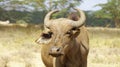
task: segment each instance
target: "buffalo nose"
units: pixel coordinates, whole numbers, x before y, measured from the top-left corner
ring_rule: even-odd
[[[51,47],[50,50],[49,55],[54,56],[52,57],[57,57],[62,55],[63,53],[62,54],[62,49],[59,47],[53,46],[55,47]]]

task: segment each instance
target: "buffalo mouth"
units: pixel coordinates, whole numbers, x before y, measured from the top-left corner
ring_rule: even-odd
[[[59,53],[61,52],[57,53],[59,52],[55,53],[49,53],[49,55],[51,55],[53,57],[58,57],[63,55],[63,53]]]

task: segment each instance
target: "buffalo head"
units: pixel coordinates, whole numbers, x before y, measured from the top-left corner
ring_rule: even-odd
[[[43,46],[48,46],[48,51],[49,49],[48,54],[55,57],[56,57],[66,54],[68,51],[69,53],[69,50],[73,47],[76,42],[76,40],[75,40],[77,36],[78,36],[80,32],[80,28],[84,23],[86,19],[84,12],[78,9],[74,9],[78,11],[76,12],[79,12],[79,16],[78,14],[79,17],[75,17],[78,18],[74,20],[75,16],[74,16],[70,18],[63,18],[55,19],[51,19],[51,15],[56,12],[58,12],[58,10],[54,10],[50,12],[45,16],[44,23],[44,29],[42,33],[41,34],[40,38],[35,41],[40,44],[46,44]]]

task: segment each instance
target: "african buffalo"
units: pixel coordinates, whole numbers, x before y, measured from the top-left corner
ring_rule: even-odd
[[[54,13],[58,12],[58,10],[54,10],[50,12],[45,16],[44,23],[44,29],[40,36],[36,41],[37,43],[42,44],[44,45],[42,45],[41,54],[42,60],[44,63],[46,67],[87,67],[87,58],[89,50],[89,40],[86,27],[85,28],[84,23],[86,19],[84,12],[78,9],[74,9],[81,15],[78,15],[77,17],[74,15],[69,18],[65,18],[51,19],[51,15]]]

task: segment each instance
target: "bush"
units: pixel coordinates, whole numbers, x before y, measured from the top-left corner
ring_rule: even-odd
[[[23,20],[19,20],[15,22],[18,24],[26,24],[28,23]]]

